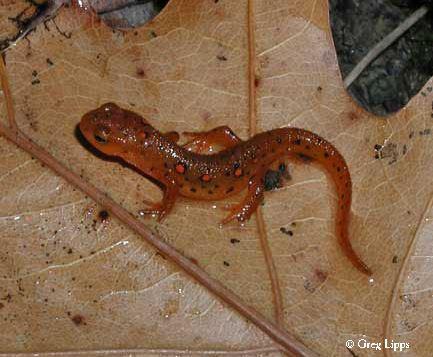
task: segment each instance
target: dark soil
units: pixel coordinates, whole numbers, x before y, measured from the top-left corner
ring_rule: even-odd
[[[410,29],[390,47],[374,60],[350,87],[348,91],[359,104],[369,111],[378,115],[387,115],[400,109],[414,96],[433,75],[433,16],[431,11]],[[432,1],[390,0],[330,0],[330,14],[332,29],[340,67],[344,78],[352,69],[368,52],[375,44],[392,31],[423,3],[431,5]]]
[[[91,0],[92,4],[102,19],[113,28],[125,28],[138,27],[143,25],[155,17],[165,6],[170,0],[117,0],[109,2],[106,0]],[[111,4],[108,7],[107,4]]]

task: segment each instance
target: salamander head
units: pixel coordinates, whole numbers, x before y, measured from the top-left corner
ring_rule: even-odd
[[[127,153],[150,139],[155,129],[149,125],[147,121],[139,115],[131,111],[123,109],[113,103],[106,103],[100,107],[85,114],[82,118],[79,127],[81,132],[89,143],[100,151],[108,155],[112,155],[119,156],[123,153]]]

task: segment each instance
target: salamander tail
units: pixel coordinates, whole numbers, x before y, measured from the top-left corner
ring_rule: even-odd
[[[314,161],[319,162],[331,176],[335,184],[338,197],[338,205],[336,217],[336,225],[339,245],[347,257],[356,268],[363,273],[368,275],[372,275],[372,271],[361,259],[356,253],[353,248],[350,241],[348,231],[351,205],[352,189],[351,179],[347,165],[343,157],[332,144],[319,136],[309,131],[300,129],[286,128],[288,137],[289,135],[288,151],[296,155],[310,158]]]

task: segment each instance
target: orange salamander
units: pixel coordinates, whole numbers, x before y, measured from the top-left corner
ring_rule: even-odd
[[[356,268],[367,275],[372,275],[371,270],[358,256],[353,249],[349,239],[348,230],[351,201],[351,179],[347,165],[343,157],[332,144],[312,132],[297,128],[281,128],[260,133],[245,141],[236,136],[228,126],[222,126],[206,132],[183,133],[192,139],[184,146],[177,145],[179,134],[175,132],[161,133],[153,127],[141,116],[131,111],[123,109],[112,103],[107,103],[83,116],[79,126],[82,133],[88,142],[104,154],[119,157],[159,183],[165,188],[162,201],[143,212],[157,214],[160,220],[170,211],[179,195],[200,200],[219,200],[238,193],[247,187],[247,195],[241,203],[233,207],[229,215],[221,222],[224,224],[234,219],[243,222],[249,219],[264,198],[264,178],[269,166],[284,157],[307,157],[321,164],[331,176],[335,184],[338,197],[336,220],[338,240],[342,250]],[[209,154],[201,154],[202,150],[216,144],[222,146],[224,150]],[[187,146],[192,144],[196,146],[196,152],[191,151]]]

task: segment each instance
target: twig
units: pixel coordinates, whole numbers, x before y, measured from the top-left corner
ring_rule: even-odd
[[[39,8],[32,16],[21,23],[19,30],[15,36],[11,39],[7,39],[5,45],[2,47],[0,47],[0,54],[8,50],[11,46],[16,45],[19,41],[27,36],[31,31],[35,30],[37,26],[51,19],[56,15],[60,8],[64,6],[69,0],[48,0],[44,5]]]
[[[371,62],[375,59],[386,49],[391,45],[403,34],[418,21],[428,12],[429,8],[424,5],[418,9],[395,29],[385,37],[370,50],[367,54],[352,70],[346,77],[344,80],[344,85],[347,89],[357,78]]]
[[[0,83],[1,87],[0,87],[3,91],[7,113],[7,116],[10,128],[15,131],[19,130],[18,129],[15,118],[15,112],[13,106],[13,102],[9,84],[6,71],[3,57],[0,54]]]
[[[42,357],[84,357],[88,356],[117,357],[121,356],[138,357],[154,355],[155,356],[185,356],[189,357],[210,356],[210,357],[223,356],[231,357],[258,356],[276,355],[280,351],[275,347],[270,346],[268,347],[261,347],[248,349],[238,350],[203,349],[197,350],[188,348],[182,349],[177,349],[163,348],[159,349],[155,348],[127,348],[97,349],[57,351],[46,351],[39,353],[26,352],[12,353],[0,353],[0,357],[35,357],[35,355]]]
[[[248,95],[249,105],[249,133],[251,137],[257,133],[257,115],[256,92],[256,57],[255,44],[254,13],[254,5],[253,0],[248,0],[248,67],[248,71],[249,91]]]

